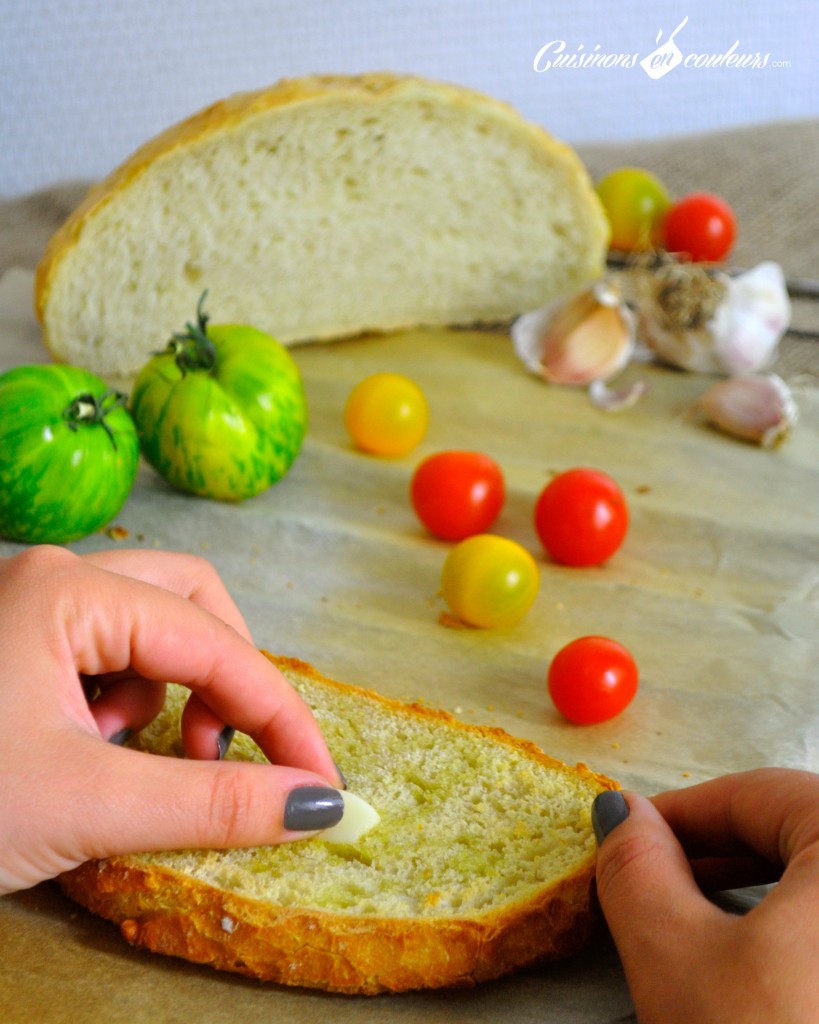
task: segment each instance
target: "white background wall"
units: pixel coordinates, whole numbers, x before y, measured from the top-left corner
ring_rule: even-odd
[[[775,3],[770,0],[669,0],[605,2],[601,0],[513,0],[505,3],[486,0],[266,0],[0,0],[0,196],[13,196],[68,178],[99,178],[158,130],[224,95],[304,73],[387,69],[413,72],[464,83],[514,103],[525,115],[570,142],[638,138],[819,114],[819,7],[814,0]],[[683,56],[725,53],[738,41],[735,53],[768,55],[765,68],[695,68],[682,65],[654,80],[639,67],[552,69],[536,74],[532,63],[543,44],[563,39],[567,53],[637,54],[640,60],[655,49],[658,31],[664,40],[687,15],[688,22],[675,39]]]

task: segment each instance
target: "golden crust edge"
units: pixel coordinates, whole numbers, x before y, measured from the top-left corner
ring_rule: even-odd
[[[572,148],[554,137],[543,127],[527,120],[510,104],[481,92],[459,85],[413,75],[388,72],[373,72],[356,75],[317,75],[284,79],[266,88],[233,94],[166,128],[140,146],[105,178],[93,185],[83,200],[51,237],[35,270],[34,293],[34,311],[39,323],[45,327],[45,312],[52,279],[65,254],[78,242],[86,223],[156,160],[189,143],[201,141],[246,117],[295,104],[321,100],[329,96],[375,100],[395,90],[417,87],[428,88],[456,103],[468,105],[483,104],[527,132],[534,144],[558,157],[572,169],[574,181],[590,200],[590,210],[595,209],[596,197],[584,165]],[[608,237],[608,227],[601,207],[597,202],[595,219],[602,247]]]
[[[592,903],[594,867],[592,861],[520,903],[467,918],[384,918],[272,907],[193,880],[174,869],[138,865],[124,856],[89,862],[59,877],[64,893],[93,913],[117,924],[123,937],[133,946],[269,982],[361,995],[475,985],[542,961],[564,958],[581,950],[600,921]]]

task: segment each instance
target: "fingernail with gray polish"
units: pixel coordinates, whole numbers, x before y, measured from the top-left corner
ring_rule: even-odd
[[[593,803],[591,814],[592,824],[598,844],[601,844],[608,834],[618,825],[627,819],[629,812],[628,806],[622,793],[617,790],[608,790],[598,794]]]
[[[226,725],[221,731],[217,737],[216,743],[217,749],[217,759],[221,761],[225,757],[235,735],[235,728]]]
[[[126,726],[114,734],[109,738],[109,742],[116,745],[123,746],[129,739],[132,735],[132,730]]]
[[[342,818],[344,811],[344,801],[340,791],[328,787],[306,786],[293,790],[287,797],[284,815],[284,828],[293,831],[313,831],[326,829],[338,823]]]

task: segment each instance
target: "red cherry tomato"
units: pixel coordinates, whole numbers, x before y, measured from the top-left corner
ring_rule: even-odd
[[[625,497],[615,481],[600,471],[586,468],[576,468],[558,475],[544,489],[540,495],[535,507],[535,527],[541,542],[548,553],[556,562],[571,566],[580,567],[600,564],[612,556],[619,548],[627,531],[629,518]]]
[[[736,235],[736,220],[731,207],[718,196],[706,193],[696,193],[684,197],[671,207],[666,217],[664,229],[665,245],[669,252],[685,254],[693,261],[717,262],[725,258],[731,249]]]
[[[417,468],[411,481],[410,494],[413,507],[418,517],[430,533],[445,540],[460,540],[486,531],[499,515],[505,496],[504,479],[500,468],[491,458],[478,452],[462,451],[444,451],[428,457]]]
[[[599,723],[613,718],[625,709],[634,697],[638,687],[638,671],[636,663],[628,650],[616,641],[601,636],[586,636],[573,641],[561,649],[554,658],[548,670],[547,682],[550,695],[557,709],[572,722],[582,725]]]

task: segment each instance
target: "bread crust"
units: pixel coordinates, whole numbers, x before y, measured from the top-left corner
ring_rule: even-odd
[[[584,168],[571,147],[556,140],[539,126],[524,120],[512,106],[487,95],[457,85],[387,72],[356,75],[318,75],[283,80],[270,87],[256,91],[239,93],[219,101],[163,131],[145,143],[108,176],[91,188],[83,201],[51,238],[35,273],[34,302],[35,312],[44,329],[44,343],[49,346],[48,327],[46,313],[53,281],[65,256],[78,242],[88,222],[156,162],[191,144],[202,142],[248,117],[286,107],[320,102],[328,97],[373,104],[399,91],[423,91],[454,106],[473,107],[479,103],[515,126],[515,130],[536,150],[544,151],[564,163],[576,190],[590,196],[589,221],[593,222],[598,252],[588,255],[589,273],[595,260],[601,264],[608,236],[608,225],[602,210],[596,202]],[[333,336],[320,333],[317,338]],[[390,324],[390,330],[402,325]]]
[[[133,945],[267,981],[361,995],[453,986],[471,986],[538,961],[564,957],[581,949],[599,921],[592,897],[595,864],[593,856],[562,879],[538,889],[531,897],[479,914],[393,918],[274,906],[196,881],[181,871],[123,856],[85,863],[58,879],[66,894],[98,915],[119,924],[122,936]],[[277,657],[264,652],[280,669],[297,673],[336,690],[378,701],[393,714],[420,716],[506,744],[553,769],[579,774],[600,790],[618,788],[618,783],[579,764],[574,769],[544,754],[535,744],[511,736],[502,730],[462,723],[443,711],[416,704],[404,704],[359,687],[331,680],[298,659]]]

